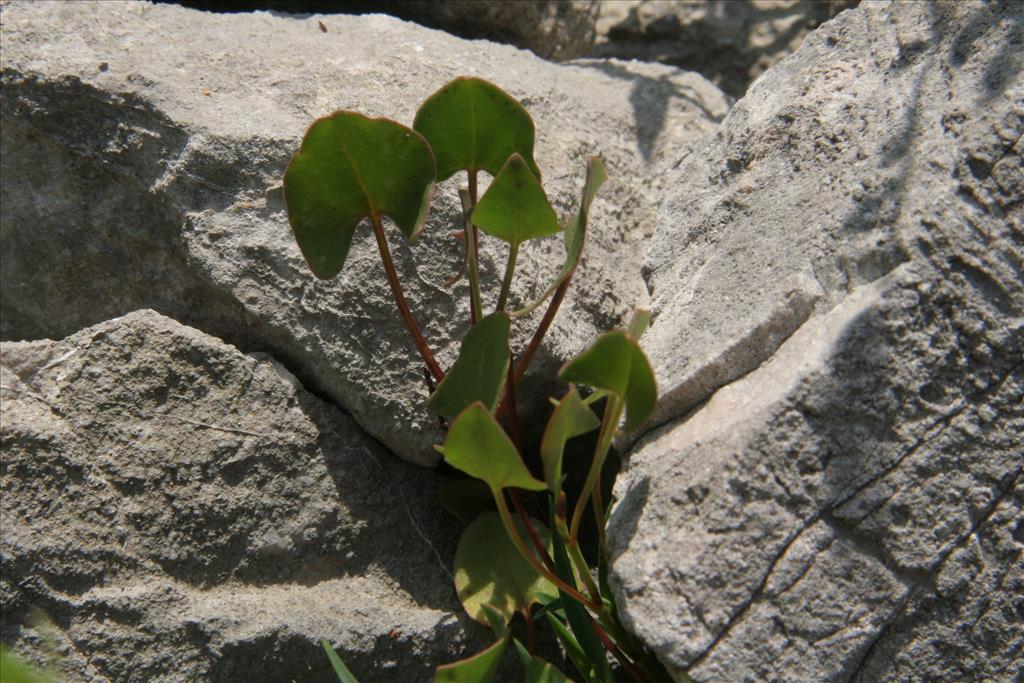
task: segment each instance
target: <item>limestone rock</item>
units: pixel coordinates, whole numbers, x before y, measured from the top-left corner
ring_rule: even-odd
[[[1021,610],[1024,495],[1024,187],[1021,183],[1024,88],[1020,56],[1024,8],[1018,3],[863,3],[813,32],[797,52],[768,71],[735,106],[717,133],[681,152],[646,265],[656,316],[644,341],[666,398],[653,431],[637,446],[615,488],[619,502],[611,520],[612,578],[624,619],[676,674],[687,669],[696,681],[795,681],[1014,680],[1024,656]]]
[[[856,6],[860,0],[832,0],[812,2],[797,0],[751,0],[744,2],[729,0],[688,0],[684,2],[665,2],[661,0],[623,0],[603,3],[597,25],[597,40],[594,55],[665,63],[701,73],[735,97],[742,96],[752,82],[766,70],[797,48],[810,31],[845,9]]]
[[[58,3],[8,2],[3,5],[2,151],[0,333],[4,339],[57,338],[139,308],[152,308],[247,350],[270,352],[312,389],[344,406],[364,428],[404,458],[423,464],[436,462],[437,422],[424,408],[427,392],[418,358],[395,311],[370,230],[361,230],[343,274],[331,282],[315,281],[303,262],[286,221],[280,186],[283,170],[311,121],[341,107],[410,123],[420,101],[458,75],[478,75],[494,81],[523,101],[537,122],[537,158],[553,203],[563,217],[576,209],[587,156],[602,154],[612,177],[594,206],[590,244],[570,295],[536,362],[538,369],[553,369],[648,299],[640,271],[643,242],[653,229],[666,153],[712,129],[726,111],[727,99],[703,78],[667,67],[603,60],[560,66],[507,46],[463,40],[384,16],[284,18],[263,13],[226,16],[160,4],[96,2]],[[447,234],[458,226],[457,180],[439,186],[425,235],[412,247],[391,231],[400,276],[422,328],[446,367],[453,361],[469,318],[466,286],[442,287],[461,262],[458,244]],[[561,239],[556,237],[522,248],[515,306],[542,292],[562,262]],[[493,302],[506,258],[505,246],[489,239],[484,246],[481,268]]]
[[[546,59],[562,60],[588,56],[595,41],[595,26],[601,3],[596,0],[532,0],[528,2],[509,2],[505,0],[349,0],[338,2],[327,0],[170,0],[188,7],[217,12],[230,12],[263,10],[303,14],[356,14],[379,13],[393,16],[470,39],[483,39],[510,44],[529,50]]]
[[[559,61],[588,56],[594,46],[596,22],[601,4],[595,0],[536,0],[529,2],[510,2],[502,0],[391,0],[387,2],[362,3],[368,10],[387,13],[468,38],[481,38],[514,45],[529,50],[542,57]],[[348,12],[352,8],[340,7]]]
[[[431,680],[434,666],[473,651],[486,641],[486,632],[461,615],[447,566],[454,554],[454,530],[437,505],[433,472],[394,460],[347,417],[306,392],[267,360],[256,360],[211,337],[145,310],[83,330],[64,340],[2,343],[3,459],[2,611],[4,640],[21,652],[59,661],[62,681],[335,680],[318,641],[331,640],[361,680]]]

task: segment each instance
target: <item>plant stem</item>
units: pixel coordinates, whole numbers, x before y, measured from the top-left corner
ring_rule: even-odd
[[[591,620],[595,632],[601,640],[607,650],[619,661],[623,668],[636,683],[648,683],[648,679],[639,671],[603,629],[595,620]]]
[[[623,409],[622,399],[613,394],[608,397],[605,409],[597,446],[590,470],[574,510],[570,531],[570,542],[578,541],[579,528],[583,512],[591,496],[595,486],[599,482],[601,470],[608,452]]]
[[[527,630],[527,650],[531,655],[535,655],[536,641],[536,626],[533,617],[530,604],[523,609],[522,613],[526,622]]]
[[[506,390],[503,402],[507,408],[510,436],[517,449],[522,453],[521,442],[521,437],[519,428],[515,389],[513,360],[510,353],[506,385]]]
[[[523,523],[531,542],[547,568],[553,573],[556,571],[553,561],[547,551],[536,532],[534,528],[530,517],[522,502],[521,498],[516,490],[508,489],[507,491],[515,509],[517,514],[523,522]]]
[[[477,228],[472,224],[471,216],[477,202],[477,170],[467,171],[469,179],[468,195],[463,202],[465,233],[470,290],[471,323],[475,324],[482,316],[482,302],[479,281],[478,262],[479,258],[478,249],[478,236]]]
[[[606,547],[605,520],[604,514],[603,495],[601,489],[601,481],[599,477],[593,490],[591,499],[595,518],[595,523],[597,528],[599,541],[599,548],[600,552],[606,552]]]
[[[587,591],[596,602],[601,600],[600,592],[590,573],[589,567],[579,547],[578,543],[566,543],[566,548],[571,559],[576,566],[576,570],[587,589]]]
[[[558,577],[555,573],[548,570],[540,560],[532,553],[516,527],[502,492],[498,491],[494,497],[500,517],[510,538],[520,553],[533,567],[539,573],[550,581],[560,590],[566,593],[591,610],[596,614],[601,614],[604,605],[593,601]]]
[[[510,242],[509,254],[496,308],[496,312],[504,310],[506,305],[514,273],[518,252],[519,242]]]
[[[435,380],[440,383],[444,378],[445,374],[435,359],[412,314],[405,299],[390,252],[380,215],[374,212],[369,214],[385,271],[398,308],[408,330],[422,358]]]
[[[571,278],[570,276],[559,286],[549,304],[543,317],[526,349],[521,355],[517,364],[514,380],[517,384],[521,380],[534,356],[538,350],[542,341],[554,319],[567,291]]]

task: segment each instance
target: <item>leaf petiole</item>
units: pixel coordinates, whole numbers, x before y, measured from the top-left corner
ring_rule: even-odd
[[[401,287],[390,251],[380,215],[371,211],[370,218],[388,281],[400,313],[411,336],[421,356],[437,383],[444,379],[445,373],[437,362],[411,312],[406,301]]]

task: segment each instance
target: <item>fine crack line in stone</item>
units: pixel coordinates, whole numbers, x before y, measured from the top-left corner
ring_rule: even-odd
[[[845,683],[853,683],[854,679],[858,677],[869,660],[872,653],[877,647],[880,647],[880,643],[891,627],[900,620],[906,608],[914,594],[914,590],[908,590],[906,595],[901,602],[898,608],[887,622],[879,629],[878,633],[865,650],[863,655],[852,669],[850,676]]]
[[[453,582],[455,581],[454,576],[445,564],[438,550],[421,529],[417,523],[406,498],[398,486],[393,483],[392,479],[377,457],[370,449],[364,448],[356,448],[351,450],[363,451],[368,454],[384,476],[385,481],[389,487],[393,492],[398,494],[397,499],[401,501],[404,509],[412,527],[416,533],[430,549],[435,557],[438,565]]]
[[[801,526],[783,545],[779,551],[777,551],[754,591],[750,595],[729,618],[722,630],[715,636],[710,644],[686,668],[691,669],[699,665],[730,632],[733,627],[746,613],[762,595],[768,581],[776,567],[800,536],[811,526],[818,521],[819,514],[817,513],[807,520]]]

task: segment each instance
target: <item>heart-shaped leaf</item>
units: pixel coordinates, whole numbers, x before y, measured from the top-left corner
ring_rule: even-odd
[[[530,654],[527,650],[518,640],[513,640],[514,644],[525,670],[524,683],[571,683],[571,680],[552,664],[534,655]]]
[[[608,390],[618,395],[625,402],[626,416],[624,431],[632,431],[641,425],[649,416],[656,404],[657,392],[654,374],[647,358],[635,340],[623,330],[616,330],[601,335],[591,348],[565,365],[559,373],[559,378],[565,381]]]
[[[496,409],[507,375],[509,360],[509,348],[508,343],[510,320],[506,314],[499,312],[486,316],[468,331],[462,343],[458,357],[450,370],[428,401],[428,408],[450,420],[471,404],[478,401],[482,403],[492,412]]]
[[[519,154],[513,154],[507,161],[476,206],[472,215],[472,222],[487,233],[515,246],[532,238],[553,234],[560,230],[557,217],[540,183],[532,173],[524,159]]]
[[[510,155],[518,153],[525,159],[535,177],[541,178],[540,170],[533,159],[534,125],[530,115],[520,103],[495,85],[482,79],[461,77],[454,80],[429,97],[421,106],[415,117],[413,127],[427,139],[437,159],[438,180],[443,181],[461,169],[473,173],[483,169],[495,177]]]
[[[498,613],[508,623],[516,612],[539,602],[538,592],[555,592],[555,587],[534,568],[519,552],[508,535],[498,513],[486,512],[466,528],[460,540],[454,562],[455,584],[458,596],[469,616],[480,623],[489,624],[485,606]],[[541,522],[533,520],[532,524],[544,543],[550,548],[550,534]],[[517,516],[515,522],[520,533],[526,534],[522,522]]]
[[[433,189],[435,170],[433,155],[425,139],[414,131],[391,120],[370,118],[356,112],[340,111],[314,122],[306,134],[299,150],[291,160],[284,176],[284,191],[289,220],[299,246],[311,269],[318,278],[329,279],[342,270],[357,225],[363,218],[388,216],[408,238],[414,239],[425,221]]]
[[[487,483],[496,497],[503,487],[516,487],[531,490],[544,490],[547,486],[532,476],[522,460],[516,448],[489,410],[481,402],[476,402],[465,409],[453,422],[448,432],[442,451],[445,460],[454,467]]]
[[[494,680],[508,641],[508,636],[502,638],[486,649],[466,659],[438,667],[435,672],[434,683],[487,683]]]
[[[556,406],[545,428],[540,448],[546,482],[549,490],[554,494],[556,499],[561,488],[563,454],[566,442],[570,439],[596,429],[600,426],[600,421],[592,411],[582,401],[575,387],[571,388]]]

